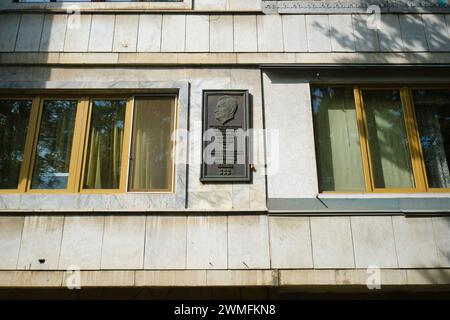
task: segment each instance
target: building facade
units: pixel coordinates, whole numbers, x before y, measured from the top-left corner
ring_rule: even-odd
[[[195,297],[210,298],[292,298],[318,294],[375,294],[449,292],[450,281],[450,6],[444,1],[307,1],[219,0],[65,2],[3,0],[0,5],[0,290],[1,297],[122,297],[145,298]],[[236,165],[205,165],[205,133],[209,127],[247,129],[246,145],[235,152],[245,154],[241,167],[245,180],[235,172]]]

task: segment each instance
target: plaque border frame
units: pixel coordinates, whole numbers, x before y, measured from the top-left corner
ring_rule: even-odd
[[[249,155],[250,147],[249,138],[246,136],[245,148],[246,174],[241,176],[221,177],[212,176],[208,177],[206,174],[206,169],[207,165],[204,161],[203,156],[203,151],[208,142],[203,140],[203,135],[208,121],[207,117],[208,97],[211,95],[216,95],[221,93],[225,94],[239,94],[243,96],[244,105],[244,113],[245,119],[243,125],[245,130],[251,129],[251,118],[252,120],[250,101],[251,101],[249,91],[248,89],[209,89],[205,90],[202,90],[202,137],[201,160],[202,158],[200,181],[203,183],[252,183],[252,174],[251,165],[249,162]]]

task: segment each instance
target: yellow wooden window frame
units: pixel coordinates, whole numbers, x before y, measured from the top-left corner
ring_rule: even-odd
[[[172,122],[171,129],[172,135],[177,125],[178,99],[177,94],[156,94],[114,95],[84,95],[80,94],[68,95],[61,94],[30,96],[32,95],[15,96],[1,95],[0,99],[11,100],[26,100],[33,101],[25,141],[23,159],[19,174],[19,181],[16,189],[0,189],[0,194],[26,193],[35,194],[50,194],[79,193],[92,194],[137,193],[128,190],[129,168],[129,159],[131,150],[134,101],[134,96],[169,96],[174,98],[174,105],[171,111]],[[69,168],[68,184],[66,189],[31,189],[31,183],[42,115],[43,103],[47,100],[74,100],[78,101],[76,114],[72,149]],[[124,127],[123,149],[119,187],[118,189],[83,189],[86,166],[86,160],[89,142],[90,125],[92,113],[92,104],[94,100],[126,100]],[[151,193],[160,192],[171,193],[175,192],[175,163],[172,155],[171,159],[172,163],[170,176],[171,182],[170,188],[166,190],[150,190],[144,192]],[[170,145],[173,151],[174,142]]]
[[[6,193],[4,194],[15,193],[22,193],[26,191],[28,173],[29,169],[30,160],[30,156],[32,148],[32,142],[36,128],[35,127],[38,114],[39,99],[35,97],[11,96],[1,96],[0,98],[3,100],[19,100],[32,101],[32,105],[30,115],[28,122],[28,127],[26,135],[24,148],[23,155],[23,159],[21,167],[19,171],[19,177],[18,184],[16,189],[0,189],[0,193]]]
[[[410,193],[439,192],[443,193],[450,192],[450,188],[429,188],[418,127],[412,96],[412,90],[417,89],[437,89],[435,88],[428,88],[423,86],[415,87],[400,85],[383,86],[363,85],[352,85],[354,94],[355,106],[362,159],[364,179],[365,179],[365,193]],[[398,90],[400,94],[407,134],[412,169],[415,186],[414,188],[375,188],[374,184],[371,160],[370,149],[368,141],[366,119],[362,94],[362,90],[388,90],[386,89]],[[335,191],[319,191],[324,194],[352,194],[357,192],[333,190]],[[337,87],[348,87],[351,85],[336,85],[330,84],[330,86]],[[448,89],[447,86],[439,89]],[[323,86],[321,83],[316,86]]]
[[[420,141],[420,137],[415,109],[414,104],[412,92],[414,90],[450,90],[450,88],[445,86],[438,86],[440,87],[432,86],[412,86],[408,88],[408,92],[407,99],[408,99],[414,121],[417,140],[417,149],[420,156],[421,162],[421,167],[423,188],[428,192],[443,193],[450,193],[450,188],[430,188],[429,186],[423,154],[422,146]]]
[[[35,121],[35,129],[33,135],[31,154],[30,156],[28,173],[27,177],[26,190],[29,193],[46,193],[53,194],[75,192],[74,185],[74,180],[76,180],[79,142],[81,138],[80,133],[80,115],[82,112],[82,100],[78,97],[67,96],[61,97],[55,97],[51,96],[49,97],[43,96],[39,98],[37,114]],[[75,120],[74,133],[72,143],[72,148],[69,169],[68,181],[66,189],[32,189],[31,185],[36,157],[37,147],[41,125],[44,102],[51,100],[64,100],[77,101],[77,108]]]
[[[89,101],[89,106],[87,112],[86,128],[84,134],[84,150],[82,160],[81,174],[79,175],[80,181],[80,187],[79,189],[81,193],[93,194],[100,193],[105,194],[120,193],[124,193],[127,191],[129,158],[129,154],[131,134],[131,121],[133,105],[133,97],[128,97],[97,96],[95,97],[91,97]],[[119,188],[115,189],[90,189],[84,188],[84,182],[87,168],[86,168],[89,143],[92,113],[92,106],[94,100],[126,100],[123,143],[122,152],[121,168],[119,184]]]

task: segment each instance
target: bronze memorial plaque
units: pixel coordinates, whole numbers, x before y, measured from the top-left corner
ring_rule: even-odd
[[[208,90],[203,92],[203,132],[202,167],[201,182],[247,182],[251,181],[251,175],[248,152],[249,148],[249,137],[248,137],[250,125],[249,102],[249,93],[245,90],[234,90],[224,91]]]

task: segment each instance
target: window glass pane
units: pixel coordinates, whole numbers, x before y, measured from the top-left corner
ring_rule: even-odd
[[[32,106],[32,101],[28,100],[6,100],[0,99],[0,189],[16,189],[18,186],[20,169],[23,159],[23,155],[30,114]]]
[[[170,190],[172,177],[171,144],[171,130],[173,121],[174,103],[174,97],[136,97],[135,102],[132,146],[132,160],[130,163],[130,191]]]
[[[375,188],[414,188],[414,181],[407,135],[404,118],[404,114],[399,90],[363,90],[363,97],[367,126],[368,139],[374,183]]]
[[[125,111],[127,100],[94,100],[92,103],[91,126],[90,131],[84,187],[86,189],[119,189],[120,181],[121,163],[122,155]]]
[[[430,188],[450,188],[450,175],[449,171],[450,155],[450,90],[413,90],[413,98],[416,114],[427,176],[428,184]]]
[[[349,87],[314,87],[312,90],[312,102],[315,133],[315,142],[316,148],[319,178],[319,186],[321,191],[365,191],[365,183],[363,171],[361,151],[355,106],[354,101],[353,88]]]
[[[66,189],[69,175],[69,169],[75,123],[76,113],[78,101],[74,100],[44,100],[36,152],[31,188],[34,189]]]

